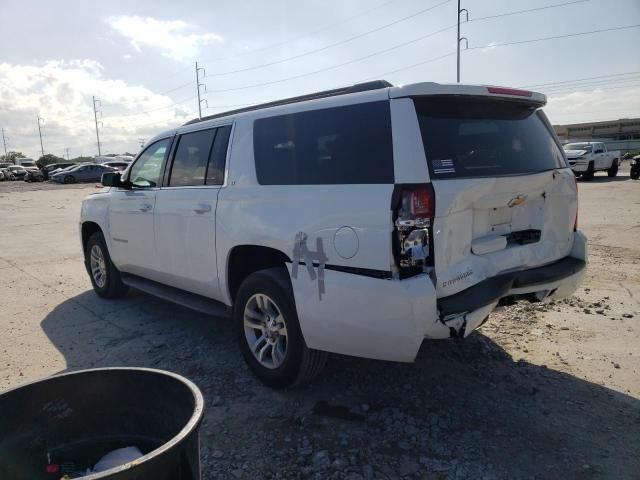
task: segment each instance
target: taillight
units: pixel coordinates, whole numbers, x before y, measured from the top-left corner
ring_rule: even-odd
[[[404,216],[410,215],[412,219],[421,218],[427,218],[432,219],[435,215],[435,195],[431,184],[425,184],[416,186],[402,187],[401,194],[401,206]]]
[[[400,268],[400,278],[423,272],[424,267],[433,265],[432,252],[432,243],[433,235],[432,228],[435,215],[435,194],[432,184],[412,184],[410,185],[397,185],[394,194],[393,210],[394,226],[394,255],[396,259],[396,263]]]
[[[519,96],[530,97],[532,96],[532,92],[530,91],[518,89],[503,87],[487,87],[488,92],[494,94],[502,94]]]

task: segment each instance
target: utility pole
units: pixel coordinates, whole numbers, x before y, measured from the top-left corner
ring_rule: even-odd
[[[2,136],[4,148],[5,156],[5,163],[8,159],[7,148],[7,146],[4,127],[3,129],[2,127]]]
[[[69,162],[69,157],[70,157],[69,153],[70,149],[67,147],[66,146],[65,151],[66,157]]]
[[[201,108],[202,102],[205,102],[208,108],[208,103],[206,99],[201,99],[201,94],[200,87],[203,86],[206,94],[207,90],[206,84],[200,82],[199,71],[203,71],[203,76],[206,76],[206,71],[203,67],[199,67],[197,60],[195,63],[196,82],[197,88],[198,107],[199,119],[202,119]]]
[[[41,118],[38,113],[37,118],[39,133],[41,148],[42,156],[44,156],[44,152],[42,136],[41,127]]]
[[[98,156],[101,156],[101,148],[100,143],[99,130],[97,116],[98,112],[102,113],[97,108],[97,106],[101,104],[100,100],[94,96],[92,96],[95,125],[96,131],[97,144],[98,152]]]
[[[460,36],[460,17],[462,12],[466,12],[466,18],[467,22],[469,13],[467,9],[461,8],[461,0],[458,0],[457,3],[457,83],[460,83],[460,44],[462,40],[465,40],[467,49],[468,47],[468,38]]]

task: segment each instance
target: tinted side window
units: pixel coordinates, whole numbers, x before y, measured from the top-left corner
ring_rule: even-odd
[[[169,181],[169,186],[197,186],[205,184],[205,178],[208,160],[216,130],[214,129],[200,131],[184,134],[180,136],[178,145],[175,153]]]
[[[218,127],[213,146],[211,151],[206,178],[206,185],[221,185],[224,181],[224,176],[228,143],[231,130],[231,126]]]
[[[394,182],[393,161],[389,103],[382,101],[277,116],[256,120],[254,124],[254,147],[257,177],[260,184],[267,185],[310,184],[385,184]]]

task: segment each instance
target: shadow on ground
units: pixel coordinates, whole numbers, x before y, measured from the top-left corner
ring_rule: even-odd
[[[133,291],[124,300],[104,301],[88,291],[59,304],[42,322],[42,328],[66,358],[69,369],[109,366],[136,366],[169,369],[195,380],[206,396],[206,412],[201,432],[204,478],[348,478],[352,480],[374,478],[576,478],[640,478],[640,401],[573,376],[538,365],[515,361],[494,341],[478,332],[462,342],[425,343],[415,364],[400,364],[333,356],[323,374],[312,385],[292,391],[273,391],[259,384],[245,366],[236,347],[231,321],[208,317]]]

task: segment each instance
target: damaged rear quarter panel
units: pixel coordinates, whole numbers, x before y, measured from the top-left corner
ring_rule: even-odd
[[[425,274],[403,280],[380,279],[325,269],[325,293],[319,298],[317,279],[312,279],[305,270],[301,269],[292,281],[300,325],[308,347],[330,352],[367,358],[393,361],[410,362],[414,360],[422,342],[429,333],[442,328],[437,317],[435,291],[431,281]]]

